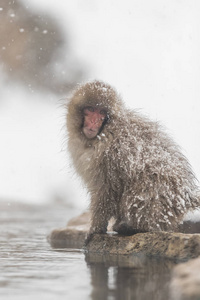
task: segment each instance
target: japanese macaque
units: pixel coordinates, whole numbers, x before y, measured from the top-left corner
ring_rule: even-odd
[[[85,182],[91,197],[91,226],[88,236],[88,241],[94,233],[106,233],[109,220],[113,217],[115,221],[113,229],[123,235],[133,234],[138,232],[157,231],[176,231],[186,212],[199,207],[200,201],[199,190],[197,186],[196,179],[187,160],[180,151],[178,146],[167,135],[157,122],[153,122],[134,111],[127,109],[115,90],[111,86],[99,81],[94,81],[81,86],[75,91],[67,106],[68,147],[76,170]]]

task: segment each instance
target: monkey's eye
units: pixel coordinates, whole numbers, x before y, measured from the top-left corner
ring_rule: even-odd
[[[91,112],[94,112],[94,108],[89,106],[90,107],[86,107],[86,111],[87,110]]]
[[[100,113],[101,115],[106,116],[107,114],[106,110],[101,110]]]

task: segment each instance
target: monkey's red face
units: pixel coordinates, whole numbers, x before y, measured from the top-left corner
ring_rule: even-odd
[[[105,110],[104,109],[96,108],[90,106],[85,108],[84,107],[83,113],[84,117],[83,128],[83,132],[88,139],[92,139],[96,137],[100,131],[103,125],[103,123],[106,118],[107,114]]]

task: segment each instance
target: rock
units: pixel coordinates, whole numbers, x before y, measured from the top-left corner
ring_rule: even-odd
[[[85,226],[83,227],[87,230],[89,230],[90,224],[90,213],[88,212],[83,212],[82,214],[69,220],[67,224],[68,228],[69,227]]]
[[[200,298],[200,258],[195,259],[191,260],[190,261],[186,263],[182,263],[178,265],[174,268],[171,282],[170,286],[170,290],[172,299],[181,300],[199,300]]]
[[[179,233],[159,232],[147,233],[142,233],[136,234],[132,236],[122,236],[109,234],[103,235],[95,235],[89,244],[88,243],[87,250],[90,252],[106,253],[117,254],[136,254],[142,253],[148,256],[154,256],[172,259],[181,260],[186,260],[192,258],[198,257],[200,254],[200,235],[198,234],[192,235]]]
[[[168,259],[187,260],[191,258],[197,258],[200,254],[200,234],[188,234],[164,232],[156,232],[140,233],[130,236],[121,236],[113,232],[109,232],[106,234],[95,234],[92,238],[87,246],[86,250],[91,253],[126,255],[133,254],[144,254],[148,256],[170,258]],[[90,225],[89,217],[89,213],[85,213],[80,216],[73,219],[68,222],[67,228],[53,230],[48,239],[52,247],[66,247],[81,248],[83,247],[85,238]]]
[[[67,228],[56,229],[51,232],[47,239],[53,248],[83,248],[85,238],[90,226],[90,216],[89,212],[85,212],[80,215],[69,220],[67,224]]]
[[[200,221],[193,222],[189,221],[184,221],[183,224],[181,224],[179,228],[180,230],[180,232],[187,233],[200,233]]]
[[[51,232],[47,239],[53,248],[76,248],[80,249],[83,248],[84,242],[84,241],[86,237],[87,230],[80,226],[75,227],[71,227],[60,229],[56,229]]]

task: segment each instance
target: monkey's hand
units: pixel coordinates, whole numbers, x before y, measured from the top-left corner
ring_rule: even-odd
[[[90,230],[86,237],[84,244],[84,248],[87,247],[87,246],[90,242],[95,234],[104,234],[106,233],[106,229],[104,227],[103,229],[99,228],[94,230],[93,228],[91,231]]]

